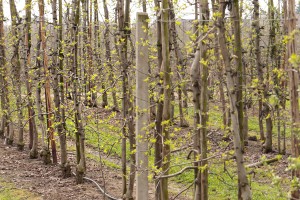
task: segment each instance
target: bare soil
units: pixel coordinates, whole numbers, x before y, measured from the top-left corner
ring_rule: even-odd
[[[3,144],[3,140],[0,141],[0,179],[13,183],[17,189],[23,189],[35,194],[41,199],[49,200],[88,199],[97,199],[99,200],[104,199],[102,194],[93,183],[87,181],[83,184],[79,185],[76,184],[75,177],[71,177],[66,179],[62,179],[59,165],[44,165],[40,159],[29,159],[29,150],[27,149],[21,152],[14,146],[7,146]],[[89,167],[86,177],[90,177],[99,183],[100,187],[105,187],[108,193],[120,198],[121,178],[118,171],[110,168],[104,167],[102,168],[105,178],[103,179],[99,164],[91,159],[87,159],[87,164]],[[72,167],[72,171],[75,171],[75,160],[74,153],[70,153],[69,157],[70,157]]]

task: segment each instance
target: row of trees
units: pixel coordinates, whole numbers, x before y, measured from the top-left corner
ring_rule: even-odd
[[[76,183],[82,183],[87,169],[85,153],[86,127],[94,123],[86,110],[91,109],[97,113],[96,107],[110,108],[112,112],[122,112],[121,130],[122,193],[123,199],[133,199],[134,182],[137,174],[137,199],[146,199],[148,195],[148,174],[151,168],[155,174],[156,199],[169,199],[168,180],[177,174],[169,174],[173,159],[171,147],[174,142],[173,134],[176,120],[175,107],[179,110],[179,126],[184,127],[189,126],[188,115],[189,105],[193,105],[194,118],[192,144],[188,147],[194,158],[182,171],[194,169],[194,199],[208,200],[208,172],[209,156],[208,141],[210,106],[214,104],[211,99],[220,99],[220,111],[223,118],[222,131],[233,138],[238,180],[238,199],[251,199],[251,191],[244,162],[244,154],[248,141],[248,119],[250,107],[257,105],[257,120],[260,132],[260,139],[264,141],[264,153],[273,152],[273,127],[276,123],[278,138],[277,145],[278,153],[282,154],[286,152],[285,140],[287,121],[291,121],[292,154],[296,159],[299,155],[299,124],[300,120],[298,96],[299,76],[299,58],[296,54],[295,38],[297,34],[296,27],[295,0],[284,0],[275,7],[273,0],[268,0],[268,24],[263,27],[259,0],[255,0],[249,5],[237,0],[198,0],[189,4],[194,5],[195,15],[192,31],[185,31],[191,40],[184,45],[180,40],[180,24],[176,19],[175,8],[177,4],[171,0],[154,1],[156,15],[155,30],[147,27],[150,21],[146,14],[148,2],[142,0],[141,5],[144,13],[136,16],[137,23],[133,27],[130,18],[131,0],[116,0],[114,7],[115,14],[111,17],[107,1],[74,0],[70,3],[63,4],[62,0],[51,0],[52,20],[45,17],[45,4],[43,0],[38,0],[39,17],[32,19],[32,0],[26,0],[24,19],[20,18],[15,1],[10,0],[11,23],[5,32],[3,2],[0,0],[0,33],[1,101],[2,119],[0,135],[5,138],[6,145],[12,145],[15,140],[19,151],[24,149],[24,129],[28,125],[29,133],[28,145],[31,159],[37,158],[40,141],[42,150],[40,155],[45,164],[58,163],[56,144],[59,138],[60,162],[63,177],[71,177],[71,169],[67,153],[67,140],[68,120],[72,121],[76,146]],[[246,5],[250,7],[252,23],[250,30],[241,30],[241,24],[247,22],[247,18],[242,21]],[[148,147],[148,141],[154,141],[154,167],[149,167],[148,156],[152,149]],[[292,189],[291,198],[300,199],[300,191],[297,187]],[[103,3],[104,22],[99,19],[99,3]],[[291,117],[283,120],[284,112],[290,103]],[[300,170],[294,167],[292,176],[300,178]],[[138,31],[135,39],[131,29]],[[131,161],[128,174],[128,154]],[[136,89],[133,79],[137,74]],[[189,70],[191,76],[186,75]],[[13,136],[17,130],[17,137]]]

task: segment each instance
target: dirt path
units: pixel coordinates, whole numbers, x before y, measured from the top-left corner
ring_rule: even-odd
[[[60,175],[60,170],[58,165],[44,165],[41,160],[37,159],[32,160],[28,158],[28,149],[26,149],[22,152],[17,151],[16,147],[12,146],[7,146],[3,144],[3,140],[1,140],[0,145],[0,192],[8,192],[8,190],[18,190],[22,191],[22,195],[13,197],[15,199],[53,199],[57,200],[62,199],[62,200],[73,199],[104,199],[102,194],[99,192],[94,184],[87,182],[81,185],[76,185],[74,177],[66,179],[62,179]],[[117,170],[104,168],[103,172],[105,175],[106,185],[107,191],[117,197],[120,197],[121,176],[119,176]],[[103,187],[103,180],[99,166],[96,162],[90,159],[87,159],[87,164],[89,167],[87,174],[88,177],[91,177],[95,180]],[[69,156],[71,160],[72,170],[74,172],[74,162],[75,158],[72,152]]]

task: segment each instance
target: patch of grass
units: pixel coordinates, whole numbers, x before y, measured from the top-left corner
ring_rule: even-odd
[[[16,188],[14,184],[5,180],[4,179],[0,177],[0,199],[3,200],[22,200],[26,199],[35,200],[41,200],[42,198],[35,194],[29,191],[22,189],[20,189]]]
[[[85,128],[86,142],[94,147],[98,147],[98,142],[102,151],[107,154],[121,156],[122,151],[121,146],[121,140],[122,136],[121,131],[121,125],[117,123],[112,123],[112,116],[105,119],[97,120],[90,117],[88,125]],[[209,197],[212,199],[237,199],[237,194],[238,196],[236,165],[234,161],[227,162],[226,167],[227,171],[224,171],[224,166],[222,162],[213,163],[214,161],[209,163]],[[272,185],[272,181],[273,177],[272,174],[267,173],[262,170],[258,170],[254,178],[249,175],[252,192],[252,196],[254,200],[274,200],[272,199],[280,200],[286,199],[287,195],[287,189],[283,189],[276,185]],[[209,129],[223,129],[222,124],[222,114],[218,106],[211,106],[209,116]],[[189,170],[171,179],[173,182],[180,183],[187,185],[194,181],[194,170]],[[259,129],[257,116],[249,115],[249,130],[251,135],[259,135]],[[186,158],[186,153],[172,155],[172,165],[180,164],[188,161]],[[154,167],[154,151],[152,148],[149,154],[149,162],[150,170],[155,171]],[[116,169],[120,169],[120,166],[108,160],[104,159],[102,160],[104,165]],[[193,126],[193,109],[192,107],[187,110],[189,114],[186,118],[191,126]],[[170,174],[180,171],[185,166],[177,166],[170,169]],[[74,123],[68,120],[68,128],[75,132]],[[87,154],[88,157],[99,162],[99,157],[91,154]],[[177,147],[183,142],[179,142],[177,138],[172,149]],[[175,119],[178,115],[178,106],[175,106]],[[129,160],[129,146],[127,145],[127,156]],[[268,172],[272,170],[267,170]]]
[[[234,160],[226,163],[226,172],[224,169],[224,165],[219,163],[213,163],[209,165],[209,197],[212,199],[218,199],[222,200],[229,199],[237,199],[237,195],[238,189],[237,184],[238,184],[236,172],[236,166]],[[272,174],[271,166],[264,166],[260,169],[255,170],[255,178],[253,178],[253,175],[249,175],[248,179],[250,182],[253,200],[272,200],[274,199],[279,200],[283,200],[287,199],[287,190],[283,186],[289,183],[283,179],[278,183],[273,184],[274,174]],[[194,178],[194,174],[193,170],[189,170],[172,179],[173,180],[179,183],[189,184],[193,182]],[[169,173],[174,173],[178,171],[184,167],[174,167]]]
[[[113,124],[107,119],[100,120],[97,122],[93,119],[89,119],[89,121],[88,126],[85,126],[84,132],[85,130],[86,143],[93,146],[94,147],[98,147],[98,143],[99,143],[100,149],[105,153],[111,155],[115,155],[120,157],[122,153],[121,144],[120,146],[122,136],[121,129],[121,128],[114,124]],[[71,133],[75,133],[75,125],[71,120],[67,120],[67,123],[68,129]],[[127,150],[129,153],[129,143],[125,146],[127,146]],[[75,135],[71,134],[71,138],[75,139]],[[128,160],[130,155],[128,153]]]
[[[122,168],[118,165],[106,159],[102,158],[101,159],[101,160],[105,166],[115,169],[120,169]],[[100,160],[99,156],[94,155],[89,153],[88,154],[87,152],[86,157],[94,160],[100,162]]]

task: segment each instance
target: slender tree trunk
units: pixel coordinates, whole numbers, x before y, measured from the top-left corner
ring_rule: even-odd
[[[208,50],[207,41],[203,40],[204,41],[200,41],[200,50],[196,50],[196,54],[200,56],[197,60],[199,59],[200,65],[201,75],[200,82],[201,86],[200,95],[200,125],[201,123],[200,134],[200,141],[196,143],[200,143],[200,157],[203,161],[198,163],[198,166],[202,169],[198,171],[195,192],[194,200],[208,200],[208,176],[207,161],[204,160],[207,158],[207,134],[208,112]],[[208,27],[209,14],[208,1],[206,0],[200,0],[200,19],[201,29],[206,29],[203,27]],[[201,32],[201,36],[205,34],[205,32]],[[201,62],[200,60],[201,57]]]
[[[33,108],[32,90],[31,85],[31,77],[29,77],[29,69],[31,62],[31,52],[30,54],[31,46],[31,9],[32,5],[31,0],[26,0],[26,12],[25,33],[25,38],[24,45],[25,43],[24,56],[24,70],[26,82],[27,97],[28,103],[28,110],[29,138],[29,149],[32,149],[35,135],[37,135],[36,131],[35,116],[35,112]],[[35,147],[31,151],[30,157],[35,158],[37,157],[37,146],[35,143]]]
[[[262,110],[263,88],[263,70],[261,60],[260,41],[261,36],[260,33],[260,21],[259,17],[260,13],[260,7],[259,0],[255,0],[253,1],[254,7],[254,12],[253,17],[254,21],[252,24],[254,30],[254,34],[255,33],[253,37],[255,46],[255,58],[257,68],[258,78],[258,86],[259,84],[258,91],[258,116],[259,122],[260,138],[261,140],[265,140],[263,124]]]
[[[61,82],[63,87],[63,80],[59,80],[62,78],[63,58],[61,41],[62,43],[62,0],[59,0],[58,6],[59,14],[59,19],[57,19],[57,0],[52,0],[52,8],[53,26],[58,27],[55,31],[53,37],[54,37],[52,63],[52,71],[54,80],[53,81],[54,100],[55,106],[55,120],[57,131],[59,136],[60,144],[61,162],[62,176],[65,178],[71,176],[71,170],[70,166],[67,161],[67,152],[66,131],[64,128],[64,121],[62,113],[64,112],[64,107],[61,101],[62,99],[60,90],[64,90],[60,87]]]
[[[176,28],[175,14],[174,10],[173,1],[171,0],[169,1],[170,9],[170,17],[171,21],[170,26],[171,29],[170,29],[172,37],[171,36],[172,41],[171,41],[174,47],[174,49],[176,57],[176,62],[178,73],[177,71],[179,82],[184,81],[182,77],[184,74],[185,73],[184,70],[186,67],[186,63],[184,59],[178,43],[177,40],[178,36]],[[184,111],[182,93],[183,95],[182,88],[185,88],[185,84],[183,83],[179,83],[178,86],[178,97],[179,115],[180,121],[179,125],[182,127],[187,127],[189,126],[187,121],[184,116],[185,112]]]
[[[124,0],[119,0],[119,5],[118,12],[119,16],[118,20],[119,28],[120,40],[119,38],[120,46],[119,51],[121,64],[122,68],[122,108],[123,119],[125,120],[122,130],[123,137],[122,140],[122,179],[123,177],[122,184],[122,193],[124,198],[127,190],[127,183],[126,176],[127,178],[126,165],[126,138],[127,134],[126,127],[128,124],[125,122],[129,120],[128,115],[129,105],[127,101],[129,101],[128,79],[128,75],[127,73],[129,64],[127,58],[127,50],[128,36],[130,27],[129,20],[129,16],[130,0],[126,0],[124,5]]]
[[[197,173],[201,172],[201,200],[208,200],[208,169],[207,167],[208,163],[205,159],[207,158],[207,144],[208,122],[208,97],[209,93],[208,86],[209,73],[208,68],[208,60],[209,56],[208,53],[209,47],[205,41],[201,44],[201,58],[200,67],[202,71],[201,82],[201,105],[200,109],[201,119],[200,117],[201,125],[201,131],[200,129],[201,134],[200,138],[201,146],[201,160],[205,160],[200,163],[202,169]],[[201,10],[201,15],[200,19],[202,20],[201,25],[204,27],[208,27],[209,15],[209,11],[208,0],[201,0],[200,6]],[[202,31],[202,35],[206,34]]]
[[[272,122],[272,112],[269,100],[269,89],[270,69],[273,70],[275,66],[276,60],[276,51],[277,53],[275,37],[276,32],[275,28],[275,16],[274,5],[273,0],[269,0],[268,5],[268,11],[269,19],[274,19],[270,21],[270,25],[269,32],[270,36],[269,37],[269,46],[268,53],[270,56],[270,60],[271,66],[267,64],[266,81],[264,92],[264,96],[265,100],[264,104],[264,108],[266,119],[266,136],[265,149],[265,153],[273,152],[272,151],[272,137],[273,139],[272,132],[273,125]]]
[[[164,88],[160,85],[157,101],[156,109],[156,113],[155,124],[156,130],[154,131],[155,145],[155,165],[157,169],[160,169],[162,165],[162,123],[163,103],[163,99],[162,97],[164,92]],[[161,28],[162,30],[161,23],[161,15],[159,15],[159,9],[157,9],[156,12],[156,34],[157,56],[157,61],[158,71],[161,72],[162,70],[162,39]],[[161,181],[156,179],[155,184],[155,198],[156,200],[160,200],[161,198]],[[154,3],[155,7],[160,8],[160,1],[156,0],[154,0]],[[162,81],[163,76],[159,76],[159,80]]]
[[[3,6],[3,2],[4,1],[0,0],[0,84],[2,89],[1,92],[1,108],[3,113],[2,117],[2,121],[0,133],[0,138],[6,138],[4,137],[9,134],[6,133],[9,131],[9,108],[8,91],[7,72],[6,66],[5,47],[4,28],[4,17]]]
[[[227,45],[226,44],[225,29],[224,20],[226,5],[224,0],[220,0],[220,4],[219,11],[221,14],[217,21],[217,25],[219,30],[218,36],[219,35],[220,48],[225,65],[226,74],[226,78],[228,93],[230,105],[232,122],[232,130],[234,141],[234,146],[237,166],[238,176],[238,185],[239,191],[238,198],[242,200],[251,200],[251,192],[249,184],[247,178],[247,174],[244,166],[243,149],[240,132],[241,132],[240,127],[240,121],[241,119],[238,113],[239,106],[237,100],[238,102],[238,93],[239,87],[235,85],[235,80],[237,80],[237,74],[235,70],[231,68],[230,57]],[[233,6],[235,7],[235,11],[238,11],[238,1],[234,0]],[[237,38],[240,35],[235,35],[236,39],[235,42],[238,42]],[[239,18],[236,19],[239,20]]]
[[[24,132],[23,121],[22,100],[21,93],[22,95],[21,88],[21,67],[19,55],[19,41],[20,41],[18,28],[19,18],[16,8],[15,1],[13,0],[9,1],[10,5],[10,9],[12,22],[12,39],[13,37],[12,52],[11,63],[12,67],[14,80],[13,79],[14,87],[14,91],[16,98],[16,106],[18,114],[18,140],[17,142],[18,150],[22,151],[24,147],[24,143],[23,132]],[[10,143],[12,143],[12,138],[10,138]]]
[[[29,120],[28,118],[29,128],[29,143],[30,153],[29,157],[32,158],[37,158],[38,156],[38,133],[36,125],[35,116],[35,112],[33,106],[34,102],[33,101],[31,80],[31,76],[29,74],[29,69],[31,62],[31,9],[32,5],[31,4],[31,0],[27,0],[26,3],[26,13],[25,34],[25,48],[24,53],[25,53],[24,57],[25,59],[24,66],[24,70],[26,82],[26,86],[28,103],[28,114]]]
[[[57,163],[56,146],[54,136],[54,129],[52,125],[52,116],[53,116],[52,112],[53,112],[51,103],[50,84],[50,76],[48,68],[48,58],[46,48],[47,50],[46,41],[46,28],[44,14],[44,0],[39,0],[38,5],[39,5],[40,23],[41,24],[40,28],[40,32],[41,40],[42,44],[41,44],[43,55],[42,54],[43,60],[44,71],[45,79],[45,94],[47,118],[47,124],[48,136],[47,138],[50,142],[52,151],[52,155],[53,163],[55,164]]]
[[[106,0],[103,0],[103,4],[105,20],[104,24],[105,24],[104,36],[105,44],[105,55],[106,59],[105,66],[108,66],[109,72],[108,78],[111,85],[115,84],[114,83],[114,79],[112,61],[111,55],[110,38],[109,36],[110,28],[109,13]],[[113,105],[113,110],[117,110],[116,111],[119,109],[118,106],[116,94],[116,91],[113,87],[112,91]],[[103,102],[104,103],[103,105],[105,108],[105,103],[107,104],[107,102]]]
[[[86,170],[85,151],[85,137],[82,119],[81,114],[81,105],[78,86],[79,81],[78,78],[78,28],[80,15],[80,1],[78,0],[73,0],[72,3],[72,21],[73,25],[72,30],[72,34],[71,32],[73,45],[72,52],[73,57],[72,64],[72,71],[73,75],[72,77],[73,87],[74,109],[74,113],[76,133],[76,145],[77,159],[76,174],[76,178],[77,184],[79,184],[83,183],[83,177]]]
[[[299,68],[298,64],[294,59],[296,51],[296,47],[295,38],[293,37],[288,41],[287,46],[287,57],[289,58],[288,71],[289,79],[290,101],[290,105],[292,120],[292,137],[291,135],[292,143],[292,155],[294,158],[298,158],[300,154],[300,142],[299,138],[300,128],[299,100]],[[295,13],[295,0],[291,0],[287,2],[288,27],[288,35],[291,35],[296,29],[296,23],[297,19]],[[300,199],[300,190],[299,186],[292,189],[292,193],[291,195],[292,199]],[[293,178],[300,178],[300,169],[293,169],[292,174]]]
[[[171,77],[170,56],[169,43],[169,22],[168,24],[169,18],[169,4],[168,0],[162,0],[162,4],[161,8],[162,14],[161,32],[162,38],[162,70],[163,74],[164,100],[163,107],[162,122],[162,133],[163,141],[170,141],[170,132],[169,128],[171,124],[171,94],[172,90]],[[170,160],[170,143],[166,142],[163,142],[162,147],[162,157],[163,161],[162,166],[162,170],[166,176],[169,172]],[[166,200],[164,199],[169,199],[168,186],[168,178],[163,178],[161,181],[161,199]]]
[[[192,64],[191,69],[191,77],[193,94],[194,114],[194,136],[193,140],[194,142],[193,147],[196,151],[194,157],[195,159],[199,158],[201,150],[200,137],[201,137],[200,132],[199,125],[200,127],[200,106],[201,86],[201,82],[200,61],[200,55],[201,57],[200,51],[200,47],[199,45],[195,53],[195,57]],[[200,199],[201,191],[201,181],[201,174],[198,169],[195,169],[194,174],[195,179],[199,180],[195,182],[195,198],[193,199]],[[200,166],[200,163],[194,163],[195,167]]]
[[[225,130],[227,126],[227,112],[225,95],[224,88],[224,76],[223,78],[224,71],[222,63],[219,58],[220,58],[220,53],[218,37],[218,30],[216,29],[214,34],[215,36],[215,43],[214,52],[216,59],[216,66],[218,66],[217,71],[218,69],[217,76],[219,80],[219,85],[220,99],[222,112],[222,116],[223,128]],[[218,12],[218,8],[219,0],[212,0],[211,2],[213,6],[213,12],[214,14]]]
[[[242,147],[243,150],[244,146],[244,138],[247,134],[248,133],[243,133],[243,122],[244,124],[243,115],[243,73],[242,53],[241,32],[240,28],[239,1],[237,0],[233,0],[232,4],[232,13],[231,11],[232,18],[234,37],[234,41],[235,39],[234,46],[235,63],[236,67],[237,79],[236,83],[237,87],[237,98],[239,122],[239,128]]]
[[[36,61],[36,68],[37,68],[36,72],[37,76],[36,75],[37,80],[36,95],[36,104],[40,126],[42,134],[42,150],[40,154],[41,157],[44,163],[45,164],[49,164],[51,163],[51,159],[50,157],[51,155],[49,149],[49,142],[47,139],[47,144],[45,143],[45,139],[47,131],[45,125],[44,116],[42,110],[42,103],[41,96],[42,82],[41,78],[42,74],[41,71],[42,63],[41,65],[42,60],[40,59],[41,55],[41,32],[39,31],[38,36],[37,48]],[[39,29],[40,31],[41,27],[41,23],[39,23]]]
[[[200,43],[196,46],[195,50],[195,57],[192,64],[191,69],[191,73],[192,89],[193,93],[194,115],[194,126],[193,147],[195,151],[194,154],[194,158],[196,161],[198,157],[199,158],[201,150],[200,138],[200,136],[201,138],[199,126],[200,128],[200,108],[201,86],[201,79],[200,62],[201,56],[200,47]],[[195,181],[194,192],[194,199],[198,198],[202,198],[200,197],[201,187],[201,173],[199,173],[199,169],[197,167],[194,171],[194,179],[199,181]],[[196,4],[195,9],[195,20],[199,21],[198,14],[198,0],[195,1]],[[197,27],[194,26],[193,29],[196,35],[199,36],[198,32]],[[201,164],[195,162],[194,165],[196,167]],[[197,24],[199,25],[198,21]]]

